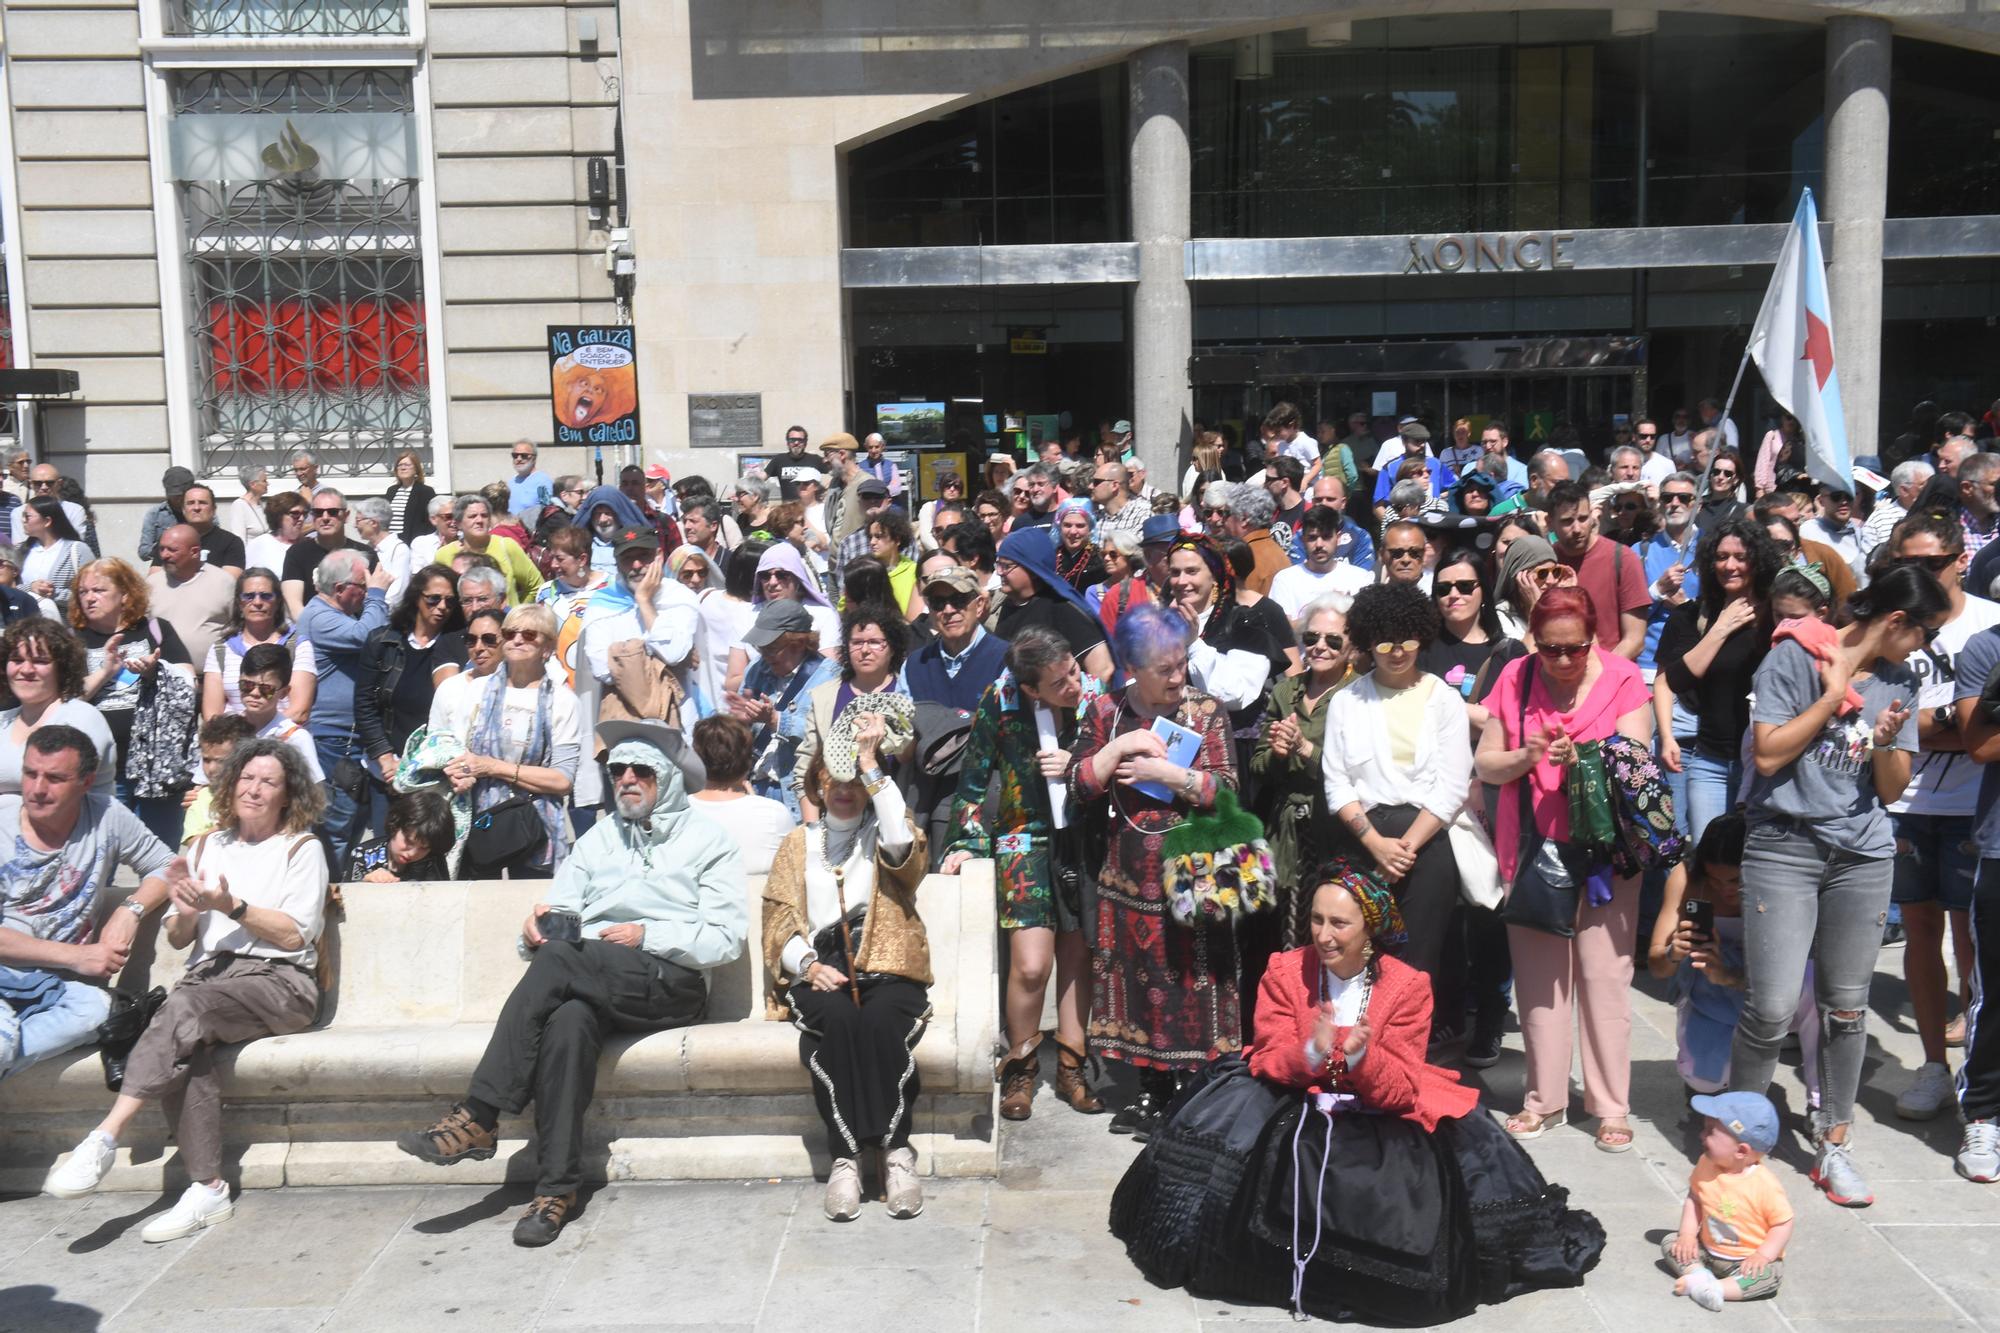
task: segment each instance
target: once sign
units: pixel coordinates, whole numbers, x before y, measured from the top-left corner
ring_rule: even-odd
[[[1566,248],[1575,241],[1575,232],[1531,231],[1499,234],[1461,233],[1433,237],[1409,236],[1408,257],[1400,273],[1517,272],[1575,268]]]

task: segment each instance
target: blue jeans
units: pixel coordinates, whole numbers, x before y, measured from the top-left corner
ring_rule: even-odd
[[[114,798],[131,812],[171,851],[180,848],[185,813],[178,798],[136,798],[132,785],[123,775],[114,779]]]
[[[1682,754],[1687,789],[1688,831],[1696,845],[1709,822],[1734,808],[1743,776],[1741,759],[1722,760],[1699,752],[1691,747],[1684,747]]]
[[[323,825],[333,876],[343,875],[349,852],[363,835],[370,808],[370,791],[365,788],[357,796],[343,789],[335,779],[336,769],[343,759],[350,760],[367,770],[370,766],[358,736],[350,733],[315,734],[314,743],[322,771],[326,777],[326,803]]]
[[[0,1080],[35,1063],[96,1041],[98,1030],[110,1014],[111,992],[104,988],[79,981],[65,981],[60,999],[52,1006],[20,1020],[9,1005],[0,1000]]]
[[[1688,781],[1687,765],[1694,753],[1694,739],[1690,736],[1676,736],[1682,758],[1682,768],[1678,772],[1670,770],[1662,763],[1660,767],[1674,806],[1676,822],[1684,836],[1689,832]]]

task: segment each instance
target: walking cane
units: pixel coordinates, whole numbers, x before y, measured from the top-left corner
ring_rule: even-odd
[[[837,904],[839,912],[839,924],[844,952],[848,966],[848,982],[851,996],[858,1009],[862,1002],[856,977],[855,957],[851,931],[848,920],[844,896],[844,868],[836,867],[833,871],[836,887]]]

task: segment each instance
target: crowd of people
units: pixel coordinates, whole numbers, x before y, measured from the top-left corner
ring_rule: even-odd
[[[1410,1271],[1375,1279],[1430,1296],[1382,1310],[1449,1311],[1520,1288],[1474,1268],[1579,1281],[1603,1240],[1517,1150],[1567,1120],[1573,1049],[1597,1148],[1631,1148],[1630,990],[1637,959],[1675,988],[1682,1076],[1692,1095],[1762,1094],[1790,1032],[1806,1047],[1814,1185],[1840,1205],[1872,1201],[1851,1135],[1875,964],[1893,902],[1924,1063],[1897,1087],[1897,1113],[1926,1119],[1958,1098],[1962,1176],[2000,1180],[2000,1040],[1971,1001],[1990,971],[1970,915],[1999,887],[2000,655],[1991,423],[1937,413],[1872,495],[1814,479],[1796,423],[1782,418],[1752,452],[1708,401],[1665,422],[1637,419],[1594,461],[1567,427],[1530,452],[1496,419],[1305,422],[1282,402],[1241,433],[1200,429],[1177,493],[1150,484],[1125,422],[941,475],[922,504],[878,437],[789,429],[781,455],[723,484],[631,465],[610,486],[543,472],[531,441],[513,446],[511,477],[449,496],[405,453],[384,496],[350,496],[300,453],[287,486],[248,466],[229,505],[182,467],[168,470],[133,557],[101,554],[87,498],[49,465],[12,460],[4,499],[18,546],[2,561],[0,830],[16,834],[0,876],[0,1076],[100,1039],[117,1099],[102,1125],[51,1172],[51,1193],[94,1189],[141,1106],[161,1101],[196,1182],[146,1239],[180,1237],[228,1216],[211,1049],[314,1021],[330,888],[445,877],[550,880],[521,934],[531,962],[463,1099],[400,1146],[437,1164],[492,1155],[500,1118],[534,1107],[541,1177],[516,1239],[546,1244],[573,1211],[596,1057],[606,1034],[698,1020],[706,971],[750,948],[744,877],[763,875],[768,1015],[796,1024],[835,1157],[826,1214],[859,1213],[863,1154],[879,1148],[893,1216],[923,1208],[909,1122],[932,963],[914,892],[923,874],[993,860],[1004,957],[1000,1113],[1029,1119],[1050,1040],[1058,1102],[1084,1115],[1107,1111],[1103,1061],[1135,1072],[1109,1130],[1166,1146],[1219,1117],[1270,1121],[1273,1085],[1353,1099],[1450,1141],[1380,1159],[1462,1175],[1470,1154],[1508,1169],[1447,1193],[1536,1218],[1544,1254],[1438,1215],[1401,1219]],[[158,910],[190,970],[164,1002],[111,987],[141,923]],[[1489,1133],[1455,1072],[1494,1065],[1511,1015],[1526,1047],[1526,1098]],[[1113,1218],[1143,1234],[1150,1209],[1222,1206],[1149,1147]],[[1149,1272],[1203,1268],[1150,1232],[1132,1243]],[[1691,1295],[1710,1293],[1691,1252],[1672,1251]],[[1320,1220],[1332,1235],[1366,1222],[1329,1202]],[[1334,1147],[1273,1169],[1331,1170]],[[141,880],[122,901],[108,887],[119,864]]]

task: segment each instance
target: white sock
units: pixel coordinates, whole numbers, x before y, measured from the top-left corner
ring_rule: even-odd
[[[117,1139],[99,1129],[93,1129],[86,1139],[95,1139],[100,1141],[108,1147],[116,1148]]]
[[[1720,1312],[1725,1302],[1719,1279],[1705,1267],[1695,1266],[1685,1276],[1685,1295],[1701,1308],[1713,1312]]]

